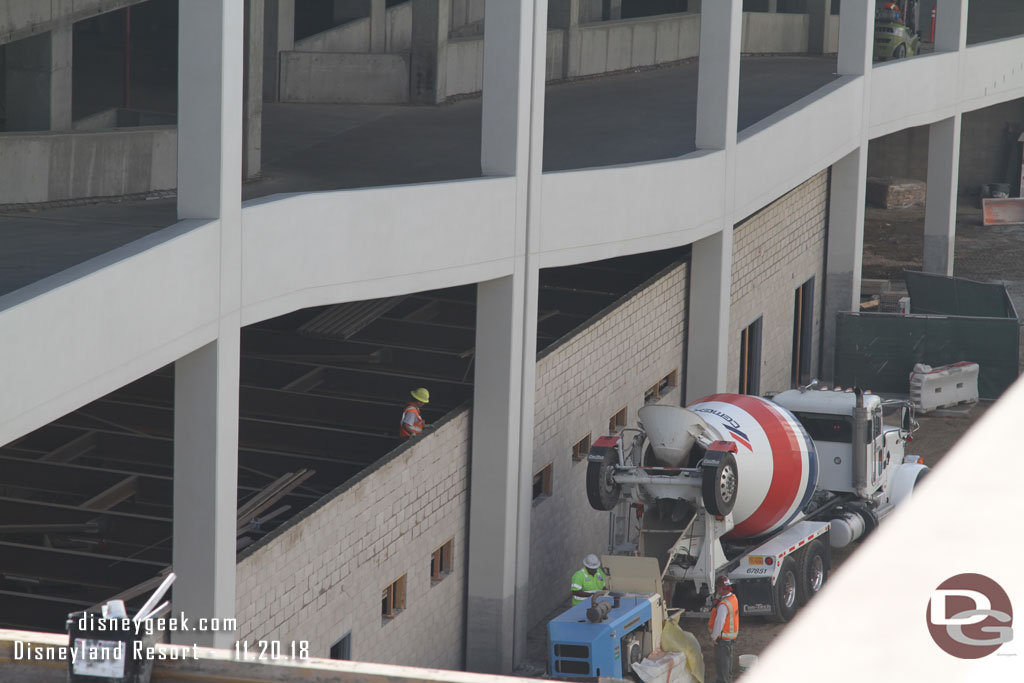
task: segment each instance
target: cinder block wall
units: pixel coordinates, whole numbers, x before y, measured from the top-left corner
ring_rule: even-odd
[[[636,426],[637,411],[643,404],[645,390],[675,369],[681,386],[684,331],[687,300],[687,264],[680,264],[659,275],[656,280],[608,312],[602,313],[576,334],[538,360],[536,383],[534,441],[534,472],[553,462],[553,494],[534,500],[531,519],[529,623],[534,626],[556,608],[568,603],[571,574],[582,566],[582,557],[591,552],[601,554],[607,550],[608,514],[592,510],[587,500],[585,485],[587,463],[572,461],[572,447],[589,433],[594,440],[607,433],[609,418],[623,407],[627,407],[627,425]],[[681,402],[678,386],[661,397],[661,402],[677,405]]]
[[[814,277],[814,309],[811,354],[812,375],[819,361],[819,343],[821,324],[821,300],[828,201],[828,171],[823,171],[735,227],[733,249],[729,352],[728,392],[737,392],[739,377],[740,336],[743,329],[762,315],[761,392],[790,388],[792,361],[795,290],[810,278]],[[692,395],[690,401],[700,398]]]
[[[439,426],[434,433],[361,474],[309,510],[294,525],[238,562],[236,609],[239,640],[275,639],[285,641],[309,639],[309,656],[328,657],[331,645],[351,631],[353,659],[459,670],[463,665],[468,469],[470,441],[470,411],[467,407]],[[406,610],[384,622],[381,615],[381,591],[405,573],[408,577]],[[432,586],[429,569],[432,552],[454,537],[453,570],[446,578]]]

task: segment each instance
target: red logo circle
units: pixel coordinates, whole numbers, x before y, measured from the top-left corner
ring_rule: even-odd
[[[938,646],[949,654],[962,659],[977,659],[992,654],[1004,643],[1012,639],[1012,607],[1008,595],[998,583],[986,576],[974,573],[964,573],[952,577],[943,582],[934,590],[926,611],[926,622],[931,636]]]

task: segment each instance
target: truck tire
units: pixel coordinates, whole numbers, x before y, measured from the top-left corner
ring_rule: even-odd
[[[773,606],[773,620],[779,623],[787,623],[794,617],[799,607],[798,598],[798,575],[798,567],[793,557],[789,556],[783,560],[777,580],[772,590]]]
[[[606,452],[603,461],[599,463],[591,462],[587,465],[586,486],[588,500],[594,509],[600,511],[609,511],[614,509],[620,499],[621,487],[612,481],[610,476],[614,466],[618,464],[617,452],[611,447]]]
[[[725,452],[705,455],[703,468],[702,483],[702,494],[704,505],[709,513],[716,516],[726,516],[733,510],[737,499],[738,481],[738,470],[735,457],[731,452]]]
[[[824,546],[821,541],[815,540],[803,550],[799,568],[799,587],[798,596],[800,605],[804,605],[822,589],[827,579],[828,567]]]

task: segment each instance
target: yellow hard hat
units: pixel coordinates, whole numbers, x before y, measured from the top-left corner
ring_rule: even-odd
[[[421,387],[411,391],[411,396],[416,400],[423,403],[429,403],[429,391],[425,388]]]

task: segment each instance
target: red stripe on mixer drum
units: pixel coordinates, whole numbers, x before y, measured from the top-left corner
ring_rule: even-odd
[[[702,402],[717,401],[734,405],[745,411],[760,424],[768,438],[773,457],[772,479],[765,498],[756,510],[744,521],[736,525],[729,536],[741,537],[765,533],[783,518],[797,499],[803,480],[801,443],[792,426],[784,416],[774,410],[766,401],[754,396],[718,394],[704,398]]]

